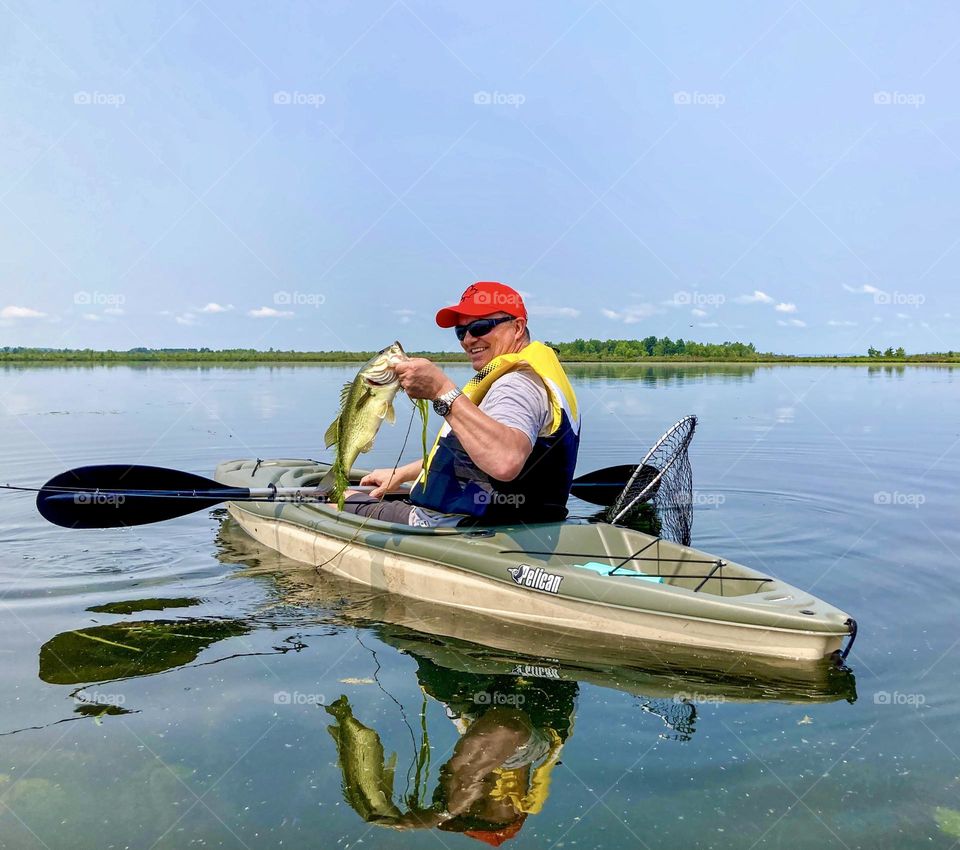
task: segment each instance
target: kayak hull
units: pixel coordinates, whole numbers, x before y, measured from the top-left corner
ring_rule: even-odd
[[[497,620],[573,633],[615,634],[624,643],[670,644],[749,655],[811,661],[838,653],[850,636],[852,622],[846,614],[802,591],[738,565],[720,561],[726,587],[711,578],[701,590],[693,590],[719,559],[630,530],[604,524],[571,522],[510,528],[420,530],[339,514],[327,505],[272,502],[232,502],[227,506],[231,515],[250,537],[292,559],[371,588],[430,603],[462,609]],[[299,480],[306,487],[328,467],[304,461],[232,461],[217,467],[216,480],[232,486],[263,486],[264,481],[290,486]],[[653,568],[651,560],[625,574],[609,575],[594,572],[598,561],[613,569],[622,556],[645,548],[667,553]],[[666,565],[667,578],[659,584],[649,578]],[[519,567],[530,580],[520,583],[512,575]]]

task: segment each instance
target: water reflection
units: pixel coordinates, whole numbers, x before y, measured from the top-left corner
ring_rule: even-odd
[[[310,650],[322,655],[322,638],[352,631],[361,644],[370,636],[415,664],[416,699],[396,700],[375,672],[375,685],[398,705],[414,747],[406,772],[399,772],[397,754],[385,752],[390,720],[374,701],[328,691],[322,714],[333,744],[317,743],[321,762],[335,753],[344,800],[362,821],[395,830],[435,829],[462,833],[495,846],[518,834],[528,818],[542,811],[560,774],[554,771],[573,733],[583,688],[600,688],[631,696],[635,719],[656,717],[656,735],[684,746],[697,742],[699,705],[738,701],[828,702],[857,699],[853,674],[825,663],[798,665],[661,647],[629,648],[612,636],[590,638],[490,621],[469,611],[456,611],[366,589],[304,568],[252,540],[230,519],[223,520],[217,538],[218,558],[242,577],[266,587],[272,601],[252,615],[206,618],[190,613],[200,599],[133,599],[97,608],[127,620],[64,632],[49,639],[40,649],[39,676],[48,684],[72,685],[73,713],[59,723],[86,718],[104,724],[113,716],[150,711],[149,704],[126,705],[110,683],[191,667],[224,663],[248,655]],[[271,651],[254,653],[248,643],[258,631],[270,634]],[[431,738],[449,739],[451,727],[458,735],[452,747],[431,747]],[[201,655],[223,641],[231,641],[228,653]],[[156,610],[165,610],[164,619],[129,619]],[[401,667],[384,660],[392,676]],[[598,731],[585,727],[580,733],[588,738]]]
[[[577,682],[539,680],[517,676],[459,673],[416,655],[417,679],[425,696],[439,703],[460,734],[449,758],[440,766],[430,794],[430,748],[425,704],[421,713],[421,736],[411,790],[404,799],[395,801],[394,780],[396,753],[386,760],[379,734],[356,718],[346,695],[325,709],[336,721],[328,728],[336,743],[345,799],[364,821],[398,829],[438,827],[441,831],[460,832],[496,845],[518,833],[528,815],[540,813],[548,797],[552,772],[572,731],[578,690]]]

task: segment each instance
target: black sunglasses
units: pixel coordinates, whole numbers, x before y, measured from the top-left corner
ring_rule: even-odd
[[[490,332],[495,326],[508,321],[512,321],[517,317],[509,316],[505,316],[498,318],[484,318],[476,320],[465,325],[459,325],[455,326],[455,332],[458,339],[462,342],[465,338],[468,332],[476,338],[484,336]]]

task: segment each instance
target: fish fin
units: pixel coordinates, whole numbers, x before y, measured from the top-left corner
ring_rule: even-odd
[[[373,448],[374,444],[374,440],[372,439],[359,448],[359,453],[367,453]]]
[[[353,386],[353,382],[351,381],[345,383],[341,389],[339,405],[342,410],[345,405]]]
[[[394,425],[396,421],[396,416],[394,408],[391,403],[386,403],[384,417],[391,425]]]
[[[385,762],[380,784],[380,788],[382,792],[387,799],[392,801],[394,786],[395,771],[397,762],[397,754],[395,751]]]
[[[326,431],[324,437],[325,447],[328,448],[338,443],[338,435],[339,417],[337,417],[331,424]]]
[[[373,395],[369,388],[369,387],[364,386],[363,391],[357,400],[356,405],[356,409],[360,410],[368,400]]]

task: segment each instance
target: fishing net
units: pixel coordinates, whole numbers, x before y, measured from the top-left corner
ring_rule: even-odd
[[[696,707],[689,701],[678,696],[670,700],[659,698],[638,698],[638,705],[643,712],[660,718],[666,728],[671,731],[659,733],[661,738],[682,741],[689,741],[695,733],[696,720],[697,714]]]
[[[659,537],[684,545],[690,545],[693,517],[692,471],[687,451],[697,424],[696,416],[688,415],[677,422],[657,441],[634,471],[624,489],[608,512],[609,522],[626,524],[648,504],[653,506],[660,528]]]

